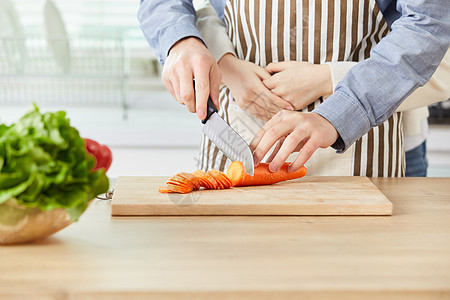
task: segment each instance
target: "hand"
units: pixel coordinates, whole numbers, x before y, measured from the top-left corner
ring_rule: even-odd
[[[219,89],[221,78],[218,66],[212,54],[198,38],[190,37],[181,40],[174,44],[171,49],[163,68],[162,77],[163,82],[171,94],[179,103],[184,104],[191,113],[197,112],[198,117],[202,120],[206,117],[206,108],[209,95],[216,106],[219,107]],[[195,93],[193,81],[195,77]]]
[[[275,143],[278,143],[269,159],[270,161],[269,170],[274,173],[281,167],[291,153],[300,151],[296,159],[289,165],[289,171],[294,172],[304,165],[305,163],[318,148],[325,148],[330,146],[338,139],[338,133],[332,124],[320,115],[315,113],[305,113],[294,111],[280,111],[266,123],[256,135],[250,145],[254,155],[255,166],[262,160]]]
[[[271,92],[262,82],[262,80],[270,78],[270,74],[265,69],[247,61],[241,60],[230,54],[225,54],[219,61],[219,65],[223,81],[230,89],[234,98],[239,106],[253,115],[258,118],[266,121],[279,111],[285,109],[294,110],[291,104]]]
[[[299,110],[307,106],[323,96],[331,95],[333,91],[332,81],[330,67],[325,64],[312,64],[307,62],[289,61],[281,62],[271,63],[264,68],[273,76],[263,81],[264,85],[275,94],[291,103],[295,110]]]

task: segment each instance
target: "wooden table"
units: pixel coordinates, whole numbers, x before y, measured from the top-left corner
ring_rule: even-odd
[[[50,238],[34,244],[0,247],[0,299],[206,299],[284,299],[288,298],[317,299],[372,299],[377,298],[412,299],[450,298],[450,178],[406,178],[400,179],[372,179],[394,204],[394,215],[390,217],[125,217],[111,218],[109,201],[96,200],[79,221]]]

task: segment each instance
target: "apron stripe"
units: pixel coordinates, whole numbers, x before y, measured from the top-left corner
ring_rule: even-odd
[[[355,142],[354,149],[354,159],[353,175],[356,176],[361,176],[361,161],[362,141],[363,140],[359,139]]]
[[[258,13],[250,14],[250,21],[256,25],[252,27],[251,30],[252,41],[254,45],[252,52],[253,57],[252,61],[259,62],[260,60],[260,54],[259,56],[260,50],[259,39],[257,34],[259,33],[259,15]],[[259,12],[259,0],[251,0],[250,3],[250,7],[252,7],[255,12]]]
[[[303,43],[302,45],[303,39],[304,24],[303,11],[303,3],[298,0],[297,0],[298,4],[299,5],[296,5],[296,53],[296,61],[301,61],[302,59],[302,55]]]
[[[373,148],[372,163],[372,177],[378,177],[380,176],[378,172],[379,168],[379,163],[378,159],[380,150],[379,148],[379,144],[380,128],[377,126],[372,129],[373,131],[373,139],[372,137],[373,143]]]
[[[297,41],[297,31],[298,31],[296,27],[297,23],[297,19],[298,19],[296,14],[292,14],[290,18],[290,26],[288,29],[290,33],[290,40],[289,38],[290,43],[289,56],[288,55],[289,60],[294,61],[296,60],[297,46],[296,39]],[[290,9],[288,10],[288,14],[289,13],[297,10],[296,0],[291,0],[290,5]]]
[[[272,40],[272,33],[271,35],[272,29],[272,0],[266,0],[266,6],[267,4],[265,17],[266,23],[264,24],[265,30],[265,44],[270,43]],[[272,62],[272,48],[270,47],[264,47],[265,49],[266,65]]]
[[[345,26],[346,37],[344,49],[344,56],[349,59],[351,51],[352,30],[353,10],[353,0],[347,0],[346,7],[347,8],[345,17],[346,19],[346,28]]]
[[[351,48],[348,50],[354,49],[356,48],[358,39],[358,29],[362,26],[351,26],[351,43],[350,41]],[[352,23],[356,21],[357,23],[359,20],[359,1],[361,0],[353,0],[352,3],[352,13],[353,17],[352,19]],[[352,56],[350,52],[349,54],[350,58]],[[363,24],[365,23],[367,22],[363,22]]]
[[[312,40],[314,41],[313,46],[313,48],[309,50],[314,54],[312,63],[318,64],[322,61],[320,56],[321,52],[321,30],[323,26],[322,25],[322,1],[316,1],[314,7],[314,24],[315,24],[314,28],[314,32],[312,36]]]
[[[308,48],[304,48],[307,52],[308,57],[307,61],[309,62],[313,62],[314,60],[314,52],[315,38],[314,36],[315,26],[308,26],[308,38],[307,36],[308,42]],[[315,1],[313,0],[309,0],[309,11],[312,12],[308,14],[308,24],[315,24]]]
[[[278,25],[278,61],[288,61],[290,56],[289,54],[290,50],[290,33],[288,28],[290,25],[290,11],[289,13],[290,5],[290,0],[285,0],[283,5],[278,4],[278,15],[283,17],[278,17],[277,21]],[[287,16],[285,15],[287,11]]]
[[[261,8],[265,7],[265,0],[260,0],[262,1],[255,1],[255,11],[259,12],[258,40],[259,42],[259,51],[258,51],[260,56],[259,65],[263,67],[267,66],[266,65],[266,55],[264,44],[265,46],[265,41],[266,15],[266,11]],[[258,64],[258,60],[254,63]]]
[[[333,59],[334,46],[333,40],[335,32],[334,19],[335,14],[334,5],[334,0],[332,0],[328,2],[328,16],[326,30],[327,34],[326,45],[326,56],[325,60],[330,63]]]
[[[371,177],[373,176],[373,171],[374,151],[374,130],[372,129],[368,132],[367,141],[367,159],[366,176]]]
[[[277,21],[278,7],[278,2],[280,2],[276,0],[272,0],[272,5],[271,24],[272,26],[271,31],[271,35],[272,55],[271,62],[278,62],[278,49],[279,51],[278,42],[278,25],[279,25]]]
[[[361,53],[361,49],[365,48],[367,44],[365,38],[366,36],[367,38],[368,31],[369,33],[368,28],[370,20],[366,20],[369,13],[369,6],[367,5],[361,5],[360,8],[359,14],[361,19],[364,20],[363,25],[359,27],[358,34],[358,40],[362,40],[361,41],[356,47],[353,53],[352,54],[352,60],[355,61],[359,61],[364,59],[363,53]],[[362,38],[360,35],[362,32]],[[362,13],[361,11],[362,8]]]
[[[345,1],[340,1],[341,6],[340,17],[340,25],[339,29],[340,34],[338,53],[339,53],[338,57],[338,61],[344,61],[346,60],[345,53],[345,45],[347,41],[346,28],[347,24],[347,2],[344,0]]]
[[[388,143],[387,148],[388,150],[390,146],[391,148],[393,144],[393,138],[394,134],[393,133],[394,130],[393,129],[394,122],[393,118],[390,118],[388,121],[389,126],[388,127]],[[389,159],[388,160],[388,166],[387,175],[388,177],[392,177],[393,163],[393,155],[388,155]]]
[[[302,8],[303,13],[302,18],[303,16],[302,36],[302,51],[301,49],[302,55],[302,61],[309,61],[308,58],[308,38],[309,34],[308,30],[309,26],[308,27],[309,17],[309,0],[303,0],[303,6],[302,4],[303,10]]]
[[[379,131],[379,145],[378,150],[379,148],[378,157],[378,176],[383,177],[384,177],[385,164],[384,147],[385,147],[384,143],[385,139],[384,140],[385,134],[385,128],[384,123],[378,127]]]

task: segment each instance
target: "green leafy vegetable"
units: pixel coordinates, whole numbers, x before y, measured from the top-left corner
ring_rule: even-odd
[[[12,198],[19,204],[29,207],[34,207],[44,210],[63,208],[68,212],[73,220],[77,220],[87,206],[89,201],[99,194],[104,193],[108,190],[109,182],[104,169],[93,171],[95,161],[93,157],[86,152],[84,141],[75,128],[71,126],[65,112],[61,111],[41,114],[36,105],[17,122],[9,126],[0,123],[0,205]]]

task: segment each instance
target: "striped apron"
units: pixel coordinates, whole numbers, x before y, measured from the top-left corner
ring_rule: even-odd
[[[334,61],[361,61],[369,57],[371,48],[384,36],[388,33],[388,27],[374,0],[296,0],[228,0],[225,9],[225,20],[228,30],[228,34],[234,45],[238,58],[252,62],[262,67],[272,62],[295,60],[319,64]],[[387,177],[397,177],[404,176],[405,163],[403,147],[403,138],[401,113],[396,113],[380,126],[372,129],[341,155],[331,148],[317,150],[305,165],[309,175]],[[220,103],[219,114],[249,143],[259,129],[263,126],[264,122],[246,112],[237,105],[229,89],[223,85],[220,91]],[[226,170],[231,161],[203,134],[200,147],[199,168],[204,170],[213,169]],[[319,99],[301,111],[308,113],[325,100]],[[286,161],[293,161],[299,153],[293,153]]]

